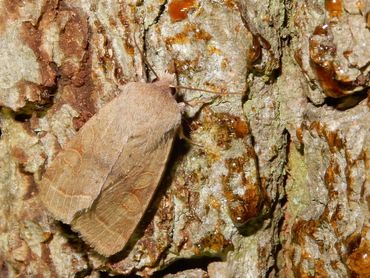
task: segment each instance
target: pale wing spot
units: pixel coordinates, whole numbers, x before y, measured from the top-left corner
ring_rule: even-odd
[[[54,183],[56,179],[60,174],[59,171],[54,171],[56,170],[52,167],[51,168],[50,166],[44,174],[42,178],[45,184],[46,183]],[[45,182],[46,181],[48,182]]]
[[[108,203],[109,199],[112,204],[111,206],[105,205],[105,210],[99,210],[99,214],[104,216],[105,219],[110,219],[114,216],[119,219],[126,217],[132,217],[137,215],[142,212],[142,206],[140,201],[136,195],[132,193],[128,192],[120,192],[119,195],[109,197],[105,196],[104,201]],[[108,227],[113,225],[105,224],[104,226]],[[104,221],[99,219],[99,222],[104,223]]]
[[[155,175],[151,172],[143,172],[139,174],[137,179],[133,185],[132,184],[133,189],[143,189],[148,187],[152,185]]]
[[[124,192],[122,198],[121,205],[125,212],[131,216],[135,216],[141,213],[142,212],[142,208],[141,203],[137,196],[135,194],[127,192]]]
[[[105,205],[106,207],[104,210],[102,209],[99,210],[99,214],[95,212],[96,217],[104,226],[108,227],[110,226],[109,223],[107,223],[105,222],[108,220],[108,222],[114,217],[112,216],[118,216],[122,215],[115,209],[115,206],[109,206]],[[99,216],[99,215],[104,216],[101,220]],[[105,219],[106,221],[104,221]]]
[[[68,149],[67,149],[61,153],[60,154],[60,158],[62,165],[69,167],[74,173],[78,173],[79,169],[80,171],[81,162],[82,158],[80,153],[76,150],[72,148]]]

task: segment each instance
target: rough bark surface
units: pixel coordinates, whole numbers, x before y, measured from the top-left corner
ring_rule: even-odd
[[[0,277],[98,277],[108,274],[171,277],[370,277],[370,233],[369,218],[370,196],[370,129],[368,96],[370,85],[370,4],[369,0],[241,1],[170,0],[166,1],[74,0],[0,0]],[[38,184],[45,170],[56,155],[93,114],[118,94],[127,82],[153,79],[153,74],[146,69],[138,48],[142,50],[157,73],[176,72],[179,85],[210,90],[243,93],[218,96],[205,92],[180,89],[179,95],[188,105],[184,114],[183,129],[195,145],[177,139],[162,182],[141,224],[124,250],[111,258],[101,257],[66,225],[54,220],[40,203]]]

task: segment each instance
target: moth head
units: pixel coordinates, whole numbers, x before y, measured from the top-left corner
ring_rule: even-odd
[[[164,92],[173,95],[176,81],[175,83],[176,78],[174,74],[165,73],[155,81],[153,83],[154,85]]]

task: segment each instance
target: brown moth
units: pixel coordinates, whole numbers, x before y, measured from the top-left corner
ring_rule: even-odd
[[[71,225],[73,230],[78,231],[84,240],[99,253],[105,256],[110,256],[122,250],[140,221],[161,179],[172,145],[173,141],[181,122],[182,105],[177,103],[171,92],[171,86],[174,81],[173,76],[166,74],[163,78],[153,83],[133,82],[124,86],[120,95],[107,104],[82,127],[72,140],[68,142],[63,150],[59,152],[46,171],[40,183],[40,195],[43,203],[56,219]]]

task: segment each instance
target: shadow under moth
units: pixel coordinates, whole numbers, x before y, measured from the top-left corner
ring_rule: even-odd
[[[40,183],[40,196],[43,203],[56,219],[71,225],[73,230],[79,232],[82,238],[99,253],[105,256],[113,255],[123,249],[144,214],[161,179],[172,146],[173,140],[181,123],[182,105],[178,104],[172,94],[170,85],[175,81],[171,75],[166,75],[154,83],[133,82],[125,85],[120,95],[107,104],[94,115],[66,145],[64,149],[59,152],[46,171]]]

